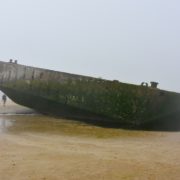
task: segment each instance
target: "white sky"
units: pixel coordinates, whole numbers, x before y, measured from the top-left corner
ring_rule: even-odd
[[[180,0],[0,0],[0,59],[6,61],[10,59],[18,59],[19,63],[23,64],[73,73],[118,80],[124,82],[139,84],[143,81],[156,81],[160,83],[159,88],[180,92],[179,74],[180,62]]]

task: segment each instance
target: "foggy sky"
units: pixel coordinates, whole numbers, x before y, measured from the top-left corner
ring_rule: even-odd
[[[8,61],[10,58],[14,59],[18,59],[19,63],[23,64],[73,73],[118,80],[124,82],[139,84],[143,81],[149,82],[156,81],[160,83],[159,88],[180,92],[179,74],[180,62],[180,0],[0,0],[0,60]]]

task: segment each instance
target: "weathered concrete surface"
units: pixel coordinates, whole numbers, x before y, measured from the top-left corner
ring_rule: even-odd
[[[110,81],[102,79],[88,77],[43,69],[26,66],[17,64],[0,62],[0,83],[1,81],[0,89],[13,99],[17,103],[36,109],[44,113],[66,117],[95,121],[108,121],[129,126],[145,126],[148,124],[156,122],[165,123],[171,121],[174,125],[180,121],[180,94],[147,87],[121,83],[117,81]]]

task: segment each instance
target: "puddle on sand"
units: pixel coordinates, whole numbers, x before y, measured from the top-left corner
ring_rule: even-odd
[[[123,137],[142,137],[152,135],[152,132],[140,131],[125,130],[121,129],[109,128],[105,128],[92,125],[76,121],[60,119],[58,119],[46,116],[40,115],[2,115],[4,116],[0,116],[0,132],[3,133],[20,133],[24,132],[41,133],[59,134],[72,135],[78,135],[90,137],[104,138]]]
[[[12,124],[12,121],[4,119],[5,118],[0,118],[0,133],[4,133],[8,131],[7,130],[11,125],[12,127],[13,122]]]

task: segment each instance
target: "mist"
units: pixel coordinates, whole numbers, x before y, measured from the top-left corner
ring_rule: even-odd
[[[165,0],[157,0],[147,1],[139,0],[135,1],[129,0],[124,1],[114,0],[93,0],[89,1],[77,0],[76,1],[70,0],[63,1],[55,0],[32,0],[30,1],[16,0],[1,1],[0,12],[0,48],[1,50],[0,59],[6,61],[10,59],[17,59],[20,64],[34,66],[72,73],[104,78],[107,79],[116,79],[123,82],[139,84],[143,81],[147,82],[156,81],[160,83],[159,88],[174,91],[180,92],[179,76],[180,58],[180,25],[179,21],[180,13],[179,8],[180,2],[176,0],[169,1]]]

